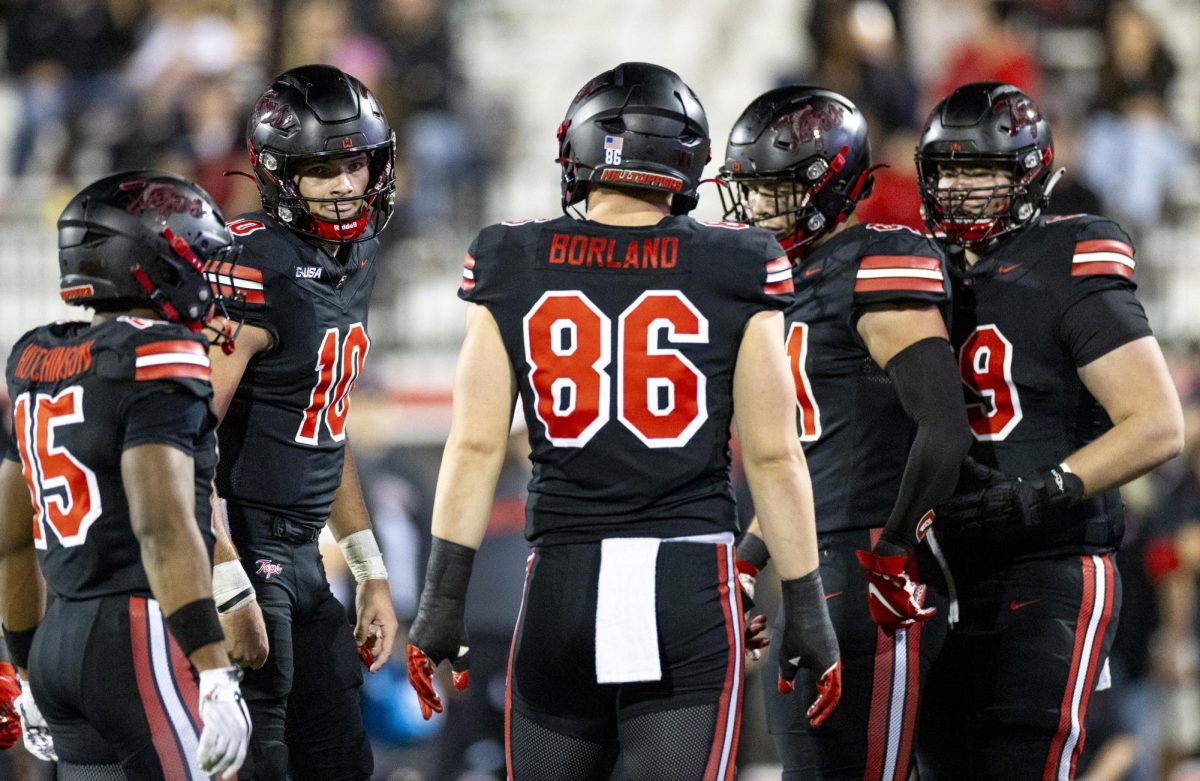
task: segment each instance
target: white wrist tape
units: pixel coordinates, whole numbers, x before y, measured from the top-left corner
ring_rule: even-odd
[[[213,569],[213,596],[218,612],[223,614],[239,609],[255,599],[255,592],[247,574],[239,561],[235,560],[218,564]]]
[[[338,544],[349,567],[357,583],[362,583],[368,580],[387,578],[387,571],[378,545],[371,530],[367,529],[343,537]]]

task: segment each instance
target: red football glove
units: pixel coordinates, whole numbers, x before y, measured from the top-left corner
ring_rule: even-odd
[[[432,680],[436,667],[429,657],[420,649],[409,643],[407,651],[408,680],[418,696],[422,716],[426,720],[430,719],[434,713],[442,713],[444,707],[433,686]],[[456,689],[462,691],[469,687],[469,670],[467,666],[467,658],[465,654],[452,663],[452,681]]]
[[[867,571],[868,587],[868,606],[873,620],[883,629],[889,632],[928,620],[936,614],[936,607],[924,607],[927,587],[910,579],[905,570],[909,557],[899,555],[889,556],[879,555],[861,550],[856,552],[859,564]]]
[[[842,662],[840,656],[832,667],[826,670],[817,681],[818,698],[811,704],[806,713],[811,726],[818,727],[832,714],[839,702],[842,691]],[[790,694],[794,689],[794,683],[790,680],[786,680],[781,676],[778,680],[778,688],[781,693]]]
[[[11,748],[21,739],[21,724],[20,717],[15,704],[21,690],[16,671],[10,663],[0,661],[0,750]]]
[[[756,661],[761,658],[762,650],[768,647],[770,642],[769,637],[766,633],[766,616],[759,615],[751,618],[746,622],[744,629],[744,644],[745,652],[749,658]],[[754,599],[756,579],[759,571],[754,565],[740,559],[735,559],[735,566],[738,582],[742,595],[742,609],[745,614],[755,605]]]

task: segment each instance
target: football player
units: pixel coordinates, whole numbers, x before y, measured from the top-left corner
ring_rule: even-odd
[[[939,245],[901,225],[859,224],[852,212],[872,188],[868,127],[862,113],[846,97],[814,86],[787,86],[765,93],[747,107],[731,131],[721,182],[729,217],[772,229],[794,261],[795,302],[786,310],[786,345],[794,381],[798,431],[812,475],[822,579],[830,591],[829,607],[847,673],[841,708],[821,727],[810,726],[792,698],[766,685],[768,722],[788,779],[904,779],[909,773],[920,686],[945,635],[948,593],[928,535],[928,510],[952,493],[970,438],[946,323],[949,283]],[[768,557],[754,523],[739,544],[739,565],[748,588]]]
[[[507,756],[510,778],[608,779],[618,761],[621,777],[645,779],[732,779],[743,691],[743,614],[734,565],[735,509],[729,480],[731,419],[737,419],[746,467],[767,538],[777,551],[785,596],[780,677],[790,684],[800,667],[812,669],[817,697],[807,711],[816,724],[828,717],[840,696],[841,666],[817,569],[810,486],[794,427],[793,392],[778,331],[793,289],[784,252],[769,233],[742,225],[698,222],[688,217],[711,146],[706,117],[697,96],[676,74],[655,64],[624,63],[590,80],[573,99],[558,132],[564,217],[505,222],[482,230],[467,253],[460,296],[470,303],[456,380],[453,419],[435,497],[432,548],[423,592],[409,638],[409,676],[428,716],[443,707],[430,682],[437,664],[449,660],[459,687],[467,685],[469,650],[463,609],[472,560],[481,540],[517,397],[528,423],[534,473],[529,489],[526,534],[532,548],[511,657],[506,719]],[[586,210],[579,220],[567,211],[578,203]]]
[[[368,353],[368,304],[377,275],[378,236],[393,212],[395,137],[373,94],[359,80],[331,66],[311,65],[287,71],[276,78],[258,100],[248,121],[247,142],[264,209],[239,217],[228,226],[244,245],[242,264],[231,269],[214,269],[209,276],[226,293],[245,297],[238,349],[231,354],[212,349],[215,407],[221,419],[217,490],[225,502],[232,541],[219,536],[213,586],[234,660],[249,667],[243,684],[256,729],[244,775],[259,779],[283,779],[288,770],[296,779],[368,779],[374,763],[360,712],[362,677],[359,646],[373,673],[386,662],[398,630],[384,566],[364,504],[346,430],[351,395]],[[356,579],[357,624],[352,630],[324,575],[317,540],[328,523]]]
[[[937,507],[936,528],[957,583],[962,619],[950,632],[926,690],[919,745],[921,779],[1071,779],[1084,740],[1083,726],[1091,692],[1103,684],[1120,606],[1120,580],[1112,555],[1123,534],[1123,508],[1117,487],[1180,452],[1183,415],[1165,363],[1134,290],[1135,253],[1130,238],[1112,221],[1088,214],[1049,218],[1042,213],[1054,181],[1052,131],[1034,101],[1012,85],[988,82],[964,85],[940,102],[929,116],[916,155],[925,221],[938,240],[955,250],[953,328],[973,441],[967,479],[956,496]]]
[[[8,360],[6,378],[13,401],[13,435],[0,470],[0,606],[9,653],[24,682],[18,703],[27,747],[41,759],[58,759],[59,779],[207,779],[212,772],[231,779],[246,754],[251,725],[239,688],[239,674],[227,655],[211,589],[212,524],[210,498],[216,451],[207,341],[201,331],[217,303],[202,270],[205,263],[236,264],[236,246],[210,196],[194,184],[160,171],[138,171],[108,176],[85,188],[70,201],[58,220],[62,299],[95,310],[92,322],[59,322],[34,329],[18,340]],[[47,611],[39,569],[55,599]]]

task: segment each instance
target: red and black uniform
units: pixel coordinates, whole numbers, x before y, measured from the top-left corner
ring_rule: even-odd
[[[98,325],[69,321],[37,328],[19,339],[8,360],[6,377],[13,402],[13,434],[6,455],[21,464],[35,510],[33,533],[39,564],[54,599],[37,632],[31,652],[30,673],[37,702],[50,727],[59,759],[69,765],[120,765],[130,779],[207,779],[194,763],[200,730],[198,691],[189,664],[168,630],[142,565],[140,545],[131,526],[121,467],[122,452],[139,445],[160,444],[180,449],[195,461],[196,521],[210,556],[214,540],[209,499],[216,456],[207,342],[184,327],[164,321],[121,317]]]
[[[1123,505],[1115,488],[1083,500],[1021,535],[986,546],[946,542],[946,552],[958,591],[962,620],[950,633],[927,690],[922,723],[921,774],[932,779],[991,778],[1069,779],[1082,746],[1084,716],[1114,638],[1120,602],[1120,579],[1111,556],[1123,534]],[[1087,215],[1067,217],[1044,217],[1004,241],[971,266],[956,272],[952,339],[958,349],[973,435],[972,458],[1012,475],[1023,475],[1056,464],[1112,427],[1106,413],[1083,385],[1077,370],[1123,345],[1152,333],[1133,290],[1134,252],[1129,237],[1112,221]]]
[[[485,306],[496,320],[517,380],[533,450],[525,535],[534,546],[512,654],[508,714],[508,745],[512,777],[543,777],[548,768],[576,779],[608,778],[620,743],[624,772],[632,777],[732,778],[742,694],[742,613],[734,578],[732,536],[738,525],[729,480],[733,374],[744,328],[755,313],[785,308],[792,295],[789,265],[776,241],[766,232],[738,225],[704,224],[679,215],[646,227],[615,227],[567,218],[507,223],[482,230],[467,255],[460,297]],[[611,684],[598,667],[604,578],[606,545],[620,538],[673,538],[703,536],[708,544],[662,543],[651,562],[661,677]]]
[[[910,576],[929,586],[926,604],[940,608],[934,619],[890,634],[880,630],[868,611],[866,574],[855,558],[856,551],[872,549],[896,503],[917,426],[907,414],[887,373],[875,363],[857,330],[858,317],[873,307],[936,306],[945,310],[949,303],[949,278],[940,246],[918,233],[900,226],[870,224],[847,227],[819,246],[793,271],[797,298],[786,314],[786,342],[797,391],[798,427],[813,485],[821,574],[844,665],[843,693],[837,709],[820,728],[809,726],[804,699],[778,693],[774,680],[764,680],[768,721],[784,765],[784,778],[906,780],[911,758],[920,685],[945,636],[945,583],[926,547],[920,546]],[[768,656],[776,663],[781,639],[777,631]]]
[[[367,311],[376,276],[377,239],[346,245],[339,260],[281,225],[264,212],[254,212],[228,225],[244,249],[236,267],[209,269],[208,278],[223,294],[245,294],[244,323],[266,329],[273,339],[270,349],[250,360],[219,430],[218,494],[227,502],[231,534],[264,614],[271,650],[264,668],[246,671],[242,687],[254,724],[250,754],[241,777],[284,778],[290,756],[294,775],[305,778],[368,778],[374,765],[360,713],[362,676],[354,639],[343,607],[330,592],[316,545],[342,477],[351,393],[363,369],[368,350]]]

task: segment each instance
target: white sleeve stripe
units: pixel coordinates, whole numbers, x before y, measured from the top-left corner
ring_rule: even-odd
[[[206,367],[210,366],[209,358],[205,355],[200,355],[185,353],[164,353],[137,357],[135,361],[135,368],[141,368],[169,364],[186,364]]]
[[[475,278],[474,272],[470,269],[464,268],[463,277],[466,279],[474,280]]]
[[[790,269],[786,269],[784,270],[767,274],[766,281],[768,284],[781,282],[791,278],[792,274]]]
[[[210,282],[232,287],[237,287],[252,290],[263,290],[265,286],[261,283],[220,274],[208,273],[206,275]]]
[[[857,279],[915,278],[937,280],[944,280],[944,275],[941,271],[904,268],[885,268],[881,269],[860,269],[857,273]]]
[[[1122,264],[1131,268],[1135,268],[1136,264],[1133,259],[1121,253],[1100,251],[1102,252],[1097,252],[1079,253],[1074,255],[1072,260],[1073,264],[1100,262],[1114,262]]]

